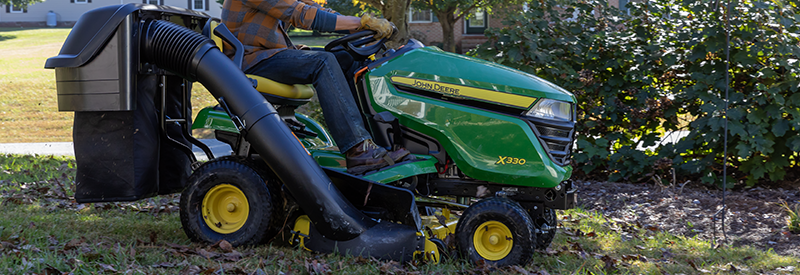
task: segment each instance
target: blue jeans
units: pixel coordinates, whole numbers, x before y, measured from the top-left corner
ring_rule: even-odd
[[[363,141],[372,138],[366,129],[347,81],[334,55],[331,52],[287,49],[278,53],[271,57],[261,61],[254,66],[246,70],[245,73],[257,75],[271,79],[281,83],[290,84],[314,84],[326,123],[333,138],[343,153]]]

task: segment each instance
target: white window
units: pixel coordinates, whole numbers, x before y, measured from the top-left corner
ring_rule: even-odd
[[[409,11],[410,19],[410,23],[428,23],[432,22],[433,15],[431,10],[420,10],[412,8],[411,9],[410,13]]]
[[[74,0],[74,3],[80,4],[84,4],[88,3],[87,0]]]
[[[481,9],[477,9],[472,12],[470,17],[467,21],[467,26],[471,28],[475,28],[475,27],[479,28],[486,27],[486,13]]]
[[[191,1],[192,5],[191,9],[196,10],[206,10],[205,7],[205,0],[193,0]]]
[[[22,6],[22,5],[18,7],[12,4],[9,4],[9,12],[12,13],[23,13],[25,10],[25,6]]]

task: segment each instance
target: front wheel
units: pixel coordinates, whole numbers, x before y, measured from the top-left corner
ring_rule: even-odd
[[[531,218],[528,214],[518,203],[506,198],[495,197],[482,200],[472,205],[465,210],[456,228],[456,239],[460,252],[474,263],[483,260],[490,264],[501,266],[518,265],[525,265],[531,260],[536,239],[535,228]]]
[[[554,209],[549,208],[545,208],[542,216],[534,218],[534,224],[538,230],[537,235],[536,249],[540,249],[543,250],[547,249],[552,242],[554,238],[557,231],[557,216]]]
[[[197,242],[214,243],[220,240],[225,240],[235,246],[260,244],[267,241],[274,204],[266,181],[252,168],[242,163],[227,159],[209,161],[196,170],[190,177],[188,181],[189,187],[181,194],[180,209],[181,221],[185,232],[191,240]]]

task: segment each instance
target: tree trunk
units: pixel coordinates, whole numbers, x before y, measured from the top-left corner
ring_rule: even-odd
[[[395,48],[405,44],[409,37],[408,24],[408,13],[411,1],[409,0],[388,0],[383,2],[383,7],[381,11],[384,17],[391,22],[397,27],[398,31],[392,40],[386,44],[391,48]]]
[[[453,11],[446,11],[448,10],[440,12],[438,11],[435,12],[441,26],[443,38],[443,43],[442,50],[455,53],[456,51],[456,45],[454,35],[454,26],[456,20],[453,15]]]

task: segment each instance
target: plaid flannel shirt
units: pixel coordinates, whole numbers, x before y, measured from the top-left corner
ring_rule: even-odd
[[[271,57],[280,51],[290,48],[295,48],[291,42],[284,28],[284,24],[289,24],[302,29],[310,29],[318,10],[335,12],[324,8],[310,0],[224,0],[221,17],[222,21],[229,29],[244,45],[243,71],[249,69],[260,61]],[[225,52],[229,57],[234,55],[232,49],[226,47]]]

